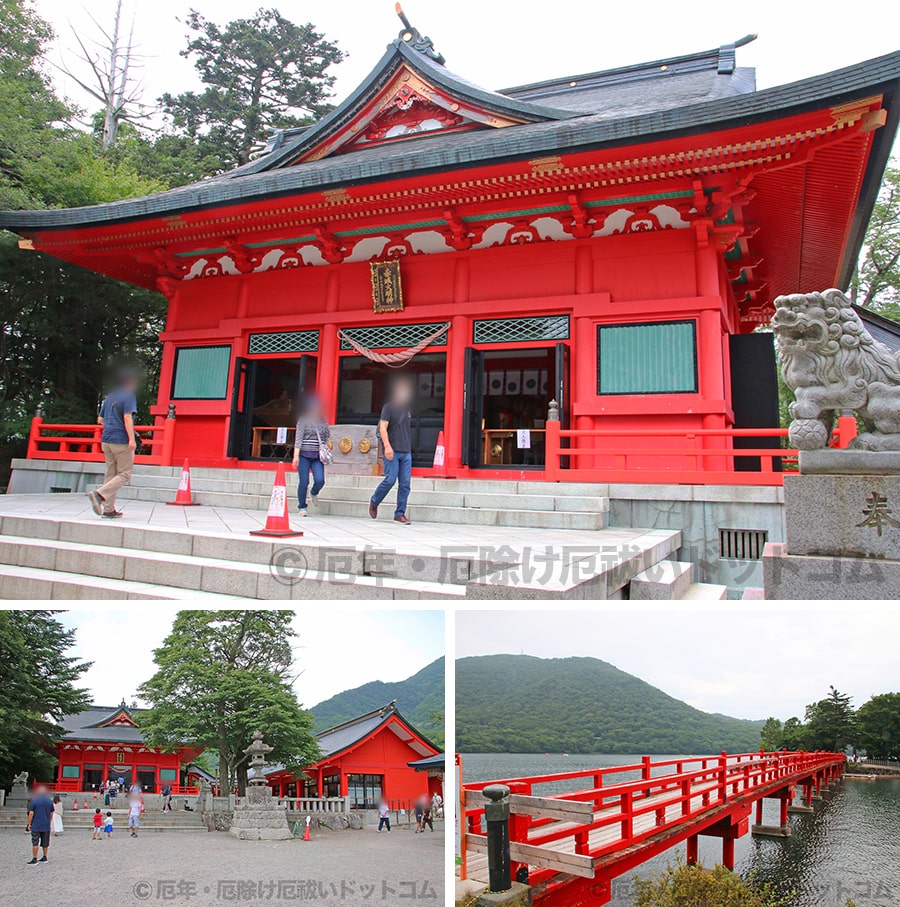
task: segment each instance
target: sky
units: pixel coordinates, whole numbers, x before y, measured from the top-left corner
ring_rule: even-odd
[[[897,659],[897,641],[900,636],[900,612],[867,608],[848,602],[831,611],[815,607],[789,612],[768,606],[748,611],[733,608],[712,610],[553,612],[540,611],[500,612],[458,612],[456,622],[456,656],[523,653],[543,658],[585,656],[602,659],[703,711],[750,719],[802,717],[805,705],[826,697],[830,683],[851,696],[858,707],[874,694],[900,691],[900,664]]]
[[[759,87],[769,87],[835,69],[896,50],[900,44],[897,29],[885,27],[896,14],[895,0],[857,0],[852,6],[813,9],[807,4],[761,0],[748,4],[695,0],[686,6],[664,0],[645,0],[639,6],[579,0],[524,4],[510,0],[455,0],[451,3],[428,0],[405,0],[404,9],[413,25],[433,39],[437,50],[444,54],[449,69],[486,88],[495,89],[546,79],[595,71],[708,49],[756,32],[760,39],[738,51],[738,65],[757,67]],[[191,63],[177,53],[186,45],[184,18],[191,7],[219,24],[246,16],[260,6],[275,7],[295,22],[309,21],[350,55],[335,68],[337,101],[347,95],[367,75],[401,27],[392,0],[331,0],[319,3],[279,2],[272,0],[159,0],[149,3],[125,0],[126,17],[135,21],[135,40],[141,60],[145,103],[151,103],[165,91],[176,93],[199,86]],[[98,35],[90,16],[110,31],[116,0],[33,0],[36,9],[54,25],[58,38],[50,60],[85,76],[86,65],[78,62],[72,27],[87,40]],[[72,80],[53,70],[59,89],[82,105],[88,99]]]
[[[389,682],[404,680],[444,654],[444,614],[440,611],[347,611],[321,607],[321,603],[309,602],[298,609],[292,625],[297,633],[295,654],[300,675],[294,685],[300,703],[308,709],[336,694],[374,680]],[[94,664],[78,683],[90,690],[96,705],[113,705],[134,700],[137,687],[154,674],[153,649],[158,648],[169,631],[179,608],[156,602],[150,608],[108,609],[101,606],[88,611],[73,610],[59,614],[58,619],[68,628],[76,629],[76,644],[71,654]]]

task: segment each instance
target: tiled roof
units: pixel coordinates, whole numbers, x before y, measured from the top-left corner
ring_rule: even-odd
[[[100,726],[122,710],[122,706],[111,707],[93,706],[84,711],[64,718],[60,723],[65,732],[65,737],[73,739],[95,742],[128,743],[143,743],[143,736],[139,728],[125,725]]]

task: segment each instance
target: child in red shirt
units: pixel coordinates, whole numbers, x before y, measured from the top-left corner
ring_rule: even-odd
[[[101,809],[97,808],[93,817],[93,828],[92,839],[100,840],[102,837],[102,833],[103,819]]]

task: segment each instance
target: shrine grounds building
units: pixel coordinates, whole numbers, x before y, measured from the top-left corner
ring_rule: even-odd
[[[483,90],[451,72],[428,38],[405,26],[365,81],[331,113],[309,128],[278,131],[253,162],[203,182],[141,198],[86,208],[0,213],[0,226],[20,233],[22,246],[164,294],[169,302],[149,452],[137,462],[262,469],[286,453],[301,394],[315,389],[331,422],[357,428],[376,424],[391,370],[380,357],[408,351],[418,390],[414,422],[414,466],[428,475],[442,431],[449,477],[779,485],[783,435],[778,426],[776,371],[771,334],[754,332],[770,320],[776,295],[848,286],[897,129],[900,52],[776,88],[756,91],[754,71],[737,64],[741,41],[708,51],[495,91]],[[28,456],[52,459],[101,459],[95,441],[71,445],[37,419]]]

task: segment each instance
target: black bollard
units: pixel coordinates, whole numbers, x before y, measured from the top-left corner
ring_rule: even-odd
[[[481,791],[488,801],[485,805],[485,818],[487,826],[487,839],[489,874],[489,893],[498,893],[510,890],[511,884],[509,829],[510,808],[509,804],[510,788],[504,785],[495,784],[486,787]]]

